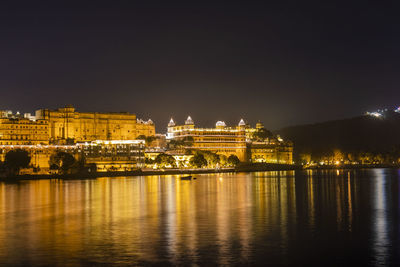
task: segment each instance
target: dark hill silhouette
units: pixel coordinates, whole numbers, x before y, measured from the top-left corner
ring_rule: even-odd
[[[318,157],[326,156],[336,149],[346,153],[354,153],[369,152],[374,154],[397,155],[400,147],[400,114],[390,111],[385,113],[384,117],[378,118],[368,115],[345,119],[313,124],[288,127],[275,132],[281,136],[294,142],[295,159],[298,158],[299,154],[308,153]]]

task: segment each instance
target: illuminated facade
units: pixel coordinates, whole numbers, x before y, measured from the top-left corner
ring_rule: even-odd
[[[151,148],[150,149],[146,149],[145,154],[146,158],[154,161],[157,157],[160,154],[164,153],[170,155],[175,159],[177,167],[180,168],[186,168],[190,167],[190,163],[189,163],[191,159],[195,155],[191,154],[187,154],[179,152],[173,151],[166,151],[161,149],[157,149]],[[148,167],[156,168],[155,163],[146,164],[148,165]]]
[[[0,145],[25,145],[44,144],[48,144],[49,140],[49,126],[47,120],[32,120],[28,118],[20,116],[19,114],[15,115],[7,111],[0,111]]]
[[[50,166],[49,165],[50,157],[58,152],[66,152],[72,154],[77,160],[83,157],[86,165],[95,164],[98,171],[102,172],[109,171],[131,171],[143,167],[144,161],[144,150],[145,144],[143,140],[113,140],[111,141],[98,140],[90,142],[80,143],[72,145],[0,145],[0,160],[4,161],[6,153],[11,150],[20,149],[28,151],[30,158],[31,156],[30,166],[41,170],[38,172],[45,174],[49,173]]]
[[[96,168],[98,172],[115,171],[132,171],[143,167],[145,156],[144,152],[145,144],[144,140],[113,140],[109,141],[97,140],[92,142],[77,144],[78,150],[79,152],[83,153],[87,165],[92,164],[96,164]]]
[[[55,110],[42,109],[36,111],[36,119],[48,121],[49,127],[49,138],[51,143],[62,143],[72,139],[72,142],[83,142],[97,140],[133,140],[140,135],[150,136],[155,135],[155,128],[154,124],[151,120],[147,121],[137,120],[136,115],[124,112],[118,113],[79,112],[75,111],[75,107],[68,106]]]
[[[240,161],[285,164],[293,164],[293,144],[282,140],[279,136],[275,137],[269,137],[261,138],[256,136],[258,132],[265,129],[262,123],[259,121],[254,129],[247,124],[241,119],[237,127],[227,127],[224,121],[218,121],[215,128],[196,128],[193,121],[189,115],[184,125],[178,125],[171,119],[168,125],[167,140],[184,140],[189,138],[190,142],[186,142],[187,146],[182,147],[186,150],[206,150],[227,156],[232,155],[236,155]]]
[[[278,136],[268,136],[260,137],[258,134],[259,132],[264,130],[266,131],[264,126],[260,121],[256,123],[256,127],[253,128],[246,124],[247,157],[248,162],[261,163],[292,164],[293,164],[293,144],[289,141],[285,141]],[[244,121],[241,121],[242,124],[245,124]]]
[[[22,116],[18,111],[15,115],[10,111],[0,111],[0,160],[4,161],[6,153],[11,150],[18,149],[27,150],[31,158],[30,166],[42,173],[48,173],[50,156],[60,151],[69,152],[77,158],[84,155],[87,164],[96,164],[98,171],[121,171],[133,170],[142,167],[144,160],[144,140],[135,140],[139,135],[150,136],[155,136],[155,125],[151,120],[145,121],[136,118],[135,114],[123,113],[78,113],[71,105],[54,111],[43,109],[36,111],[35,117],[28,113]]]
[[[245,123],[242,118],[239,124],[245,127],[246,136],[246,140],[247,142],[251,142],[254,138],[255,133],[261,129],[265,128],[264,127],[264,126],[259,120],[256,124],[256,127],[254,128],[250,127],[250,125]]]
[[[19,149],[27,151],[31,159],[29,165],[34,168],[40,169],[39,173],[44,174],[49,174],[49,162],[51,155],[52,155],[60,151],[70,153],[77,156],[77,147],[74,145],[41,145],[37,144],[35,145],[0,145],[0,160],[4,162],[7,152],[12,150]]]
[[[227,156],[236,155],[241,161],[245,161],[246,149],[246,140],[245,125],[239,125],[236,127],[227,127],[225,123],[221,121],[218,121],[215,128],[196,128],[194,122],[189,115],[184,125],[176,125],[172,118],[168,125],[167,140],[178,140],[182,141],[186,138],[192,139],[191,145],[184,147],[184,149],[195,150],[204,150],[209,151]]]
[[[271,139],[264,142],[252,142],[248,144],[248,161],[256,163],[264,162],[265,163],[290,164],[293,164],[293,144],[290,142],[285,142],[282,140],[275,139]]]
[[[155,130],[155,126],[152,120],[150,119],[146,121],[142,120],[143,119],[138,119],[136,125],[136,137],[137,137],[141,135],[148,136],[154,136],[156,135]]]

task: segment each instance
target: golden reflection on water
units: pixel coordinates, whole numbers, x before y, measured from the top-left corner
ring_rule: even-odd
[[[17,264],[88,264],[111,263],[130,264],[159,263],[180,264],[189,262],[200,264],[206,262],[224,265],[251,262],[257,250],[263,250],[287,256],[289,246],[298,233],[299,216],[305,215],[306,227],[313,229],[328,220],[332,221],[339,231],[352,230],[356,181],[348,171],[319,173],[317,177],[314,172],[308,171],[303,178],[296,179],[294,171],[282,172],[270,172],[227,174],[200,174],[195,181],[181,181],[178,175],[116,178],[102,178],[94,180],[49,180],[25,181],[13,184],[0,183],[0,263]],[[385,238],[382,228],[384,223],[381,219],[376,226],[376,242],[383,242]],[[377,198],[375,205],[381,209],[381,200]],[[383,191],[378,189],[378,197],[382,197]],[[21,258],[20,251],[25,251]]]

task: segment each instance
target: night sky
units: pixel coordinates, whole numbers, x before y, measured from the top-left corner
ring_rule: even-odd
[[[248,1],[223,3],[200,1],[188,1],[184,3],[173,3],[169,1],[110,1],[104,4],[96,1],[85,4],[77,2],[41,1],[14,2],[14,6],[0,2],[0,85],[1,95],[0,108],[31,112],[40,108],[56,108],[71,103],[80,111],[128,111],[146,119],[150,117],[156,122],[158,132],[163,132],[170,117],[182,122],[189,114],[199,126],[213,126],[217,120],[225,120],[228,124],[237,123],[241,117],[252,123],[262,119],[268,129],[275,129],[290,125],[344,118],[358,115],[366,111],[384,107],[391,108],[400,105],[400,23],[399,8],[394,6],[395,1],[330,1],[273,1],[280,4],[269,4],[265,1]]]

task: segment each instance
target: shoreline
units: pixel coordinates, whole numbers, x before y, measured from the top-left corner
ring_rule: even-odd
[[[365,164],[355,165],[347,164],[345,165],[331,165],[317,166],[313,166],[302,168],[305,170],[321,170],[340,169],[362,169],[381,168],[391,168],[395,169],[400,168],[400,165],[396,164]]]
[[[181,175],[192,174],[215,173],[222,173],[235,172],[235,168],[230,168],[228,169],[221,169],[217,170],[213,169],[192,169],[188,170],[186,169],[178,170],[180,169],[164,170],[138,170],[132,171],[110,172],[81,173],[71,174],[64,174],[66,175],[58,174],[27,174],[15,176],[5,177],[1,177],[0,181],[11,181],[30,180],[53,179],[75,180],[90,179],[95,179],[105,177],[114,177],[137,176],[165,175]]]
[[[93,179],[105,177],[113,177],[136,176],[166,175],[183,175],[196,174],[219,173],[253,172],[262,171],[286,171],[290,170],[301,169],[301,166],[294,165],[272,164],[244,164],[235,168],[209,169],[177,169],[155,170],[142,170],[114,172],[98,172],[90,173],[86,172],[73,174],[28,174],[6,177],[0,177],[0,181],[12,181],[29,180],[52,179],[77,180],[86,179]]]
[[[243,164],[235,168],[213,169],[178,169],[156,170],[142,170],[115,172],[75,173],[77,174],[27,174],[5,177],[0,177],[0,181],[13,181],[30,180],[53,179],[75,180],[94,179],[105,177],[115,177],[138,176],[167,175],[183,175],[196,174],[219,173],[228,173],[251,172],[277,171],[314,170],[352,169],[361,169],[384,168],[396,169],[400,168],[400,165],[387,165],[383,164],[375,165],[359,165],[323,166],[319,166],[304,168],[300,165],[278,164],[260,164]]]

